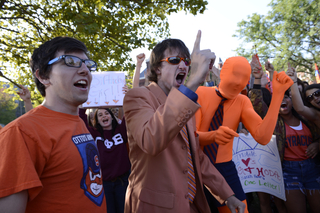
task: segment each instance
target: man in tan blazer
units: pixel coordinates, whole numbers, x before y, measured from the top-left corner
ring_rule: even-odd
[[[243,212],[245,205],[233,196],[233,192],[225,180],[212,164],[200,148],[198,138],[196,134],[194,113],[201,107],[196,103],[197,99],[195,91],[204,80],[209,69],[209,64],[215,60],[215,54],[209,50],[200,50],[201,31],[199,30],[192,55],[192,71],[187,83],[183,85],[189,71],[190,61],[190,54],[184,43],[177,39],[167,39],[156,45],[151,54],[150,60],[151,72],[149,79],[154,82],[146,87],[134,88],[127,93],[124,99],[124,110],[127,126],[130,152],[129,156],[132,165],[132,169],[126,194],[125,213],[137,212],[146,213],[162,213],[166,212],[179,213],[193,212],[210,213],[203,189],[203,183],[221,204],[225,202],[232,212]],[[194,196],[189,193],[190,176],[189,163],[193,169],[195,182]],[[183,138],[181,130],[186,124],[187,128],[187,140]],[[192,159],[188,164],[188,147],[190,147]]]

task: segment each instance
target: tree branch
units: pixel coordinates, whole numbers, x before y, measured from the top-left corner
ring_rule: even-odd
[[[0,26],[0,30],[1,29],[12,32],[19,34],[21,32],[18,31],[6,28]]]
[[[2,10],[3,6],[6,1],[7,0],[1,0],[0,3],[0,10]]]
[[[110,35],[105,34],[105,35],[107,38],[109,40],[121,48],[125,50],[126,48],[122,45],[121,45],[115,41],[116,39],[111,37]]]

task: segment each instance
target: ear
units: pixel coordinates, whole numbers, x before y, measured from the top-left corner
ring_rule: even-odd
[[[50,80],[48,79],[44,79],[39,76],[39,69],[37,69],[35,73],[36,78],[46,87],[49,86],[50,82]]]
[[[161,72],[159,68],[156,69],[156,74],[159,75],[161,75]]]

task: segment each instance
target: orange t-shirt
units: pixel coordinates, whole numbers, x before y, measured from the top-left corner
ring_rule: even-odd
[[[300,120],[300,128],[296,128],[294,129],[285,123],[286,133],[286,142],[285,147],[284,160],[293,161],[300,161],[308,159],[306,155],[306,151],[308,146],[312,143],[312,135],[310,131],[306,125],[302,122]]]
[[[28,190],[28,199],[26,211],[34,213],[41,212],[105,212],[106,208],[98,152],[94,141],[87,129],[83,121],[77,116],[57,112],[50,110],[43,106],[39,106],[26,114],[15,120],[2,129],[0,135],[0,198],[17,193],[24,190]]]

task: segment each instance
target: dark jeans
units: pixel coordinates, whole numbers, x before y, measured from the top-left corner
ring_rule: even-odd
[[[103,185],[107,204],[107,212],[110,213],[123,213],[124,211],[124,207],[126,190],[128,185],[128,179],[130,172],[127,172],[127,173],[119,177],[112,181],[103,181]]]

